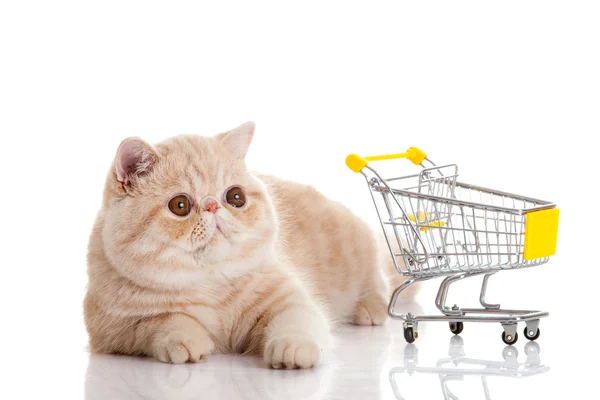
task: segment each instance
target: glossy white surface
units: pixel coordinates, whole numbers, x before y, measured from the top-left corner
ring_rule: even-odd
[[[523,338],[521,326],[519,340],[515,346],[505,346],[500,339],[500,324],[466,324],[462,336],[451,335],[446,323],[422,323],[419,328],[420,337],[412,345],[403,340],[401,321],[392,321],[382,327],[340,326],[337,332],[337,348],[332,358],[316,369],[287,371],[267,369],[259,358],[230,355],[216,355],[199,364],[173,365],[163,364],[150,359],[118,356],[90,355],[79,360],[82,366],[86,364],[85,385],[85,400],[114,399],[315,399],[440,399],[448,398],[473,399],[525,399],[533,397],[544,399],[559,395],[568,395],[585,370],[591,355],[585,341],[580,342],[582,348],[574,342],[562,343],[556,329],[559,325],[556,320],[546,319],[541,322],[542,333],[537,342],[529,342]],[[420,308],[416,305],[408,305],[414,311]]]
[[[489,393],[489,398],[527,398],[529,394],[537,393],[542,398],[548,398],[564,385],[561,365],[551,366],[547,359],[553,359],[553,351],[546,351],[543,338],[538,344],[520,340],[513,348],[505,346],[499,341],[498,328],[490,330],[467,325],[467,328],[489,336],[489,343],[465,333],[465,338],[452,335],[441,323],[424,330],[415,344],[407,345],[401,337],[401,323],[395,322],[383,327],[361,328],[346,326],[339,330],[339,345],[334,358],[317,369],[288,371],[266,369],[258,358],[235,356],[212,356],[205,362],[193,365],[167,365],[148,359],[99,355],[89,355],[85,384],[85,399],[90,400],[114,398],[241,399],[400,399],[444,398],[444,393],[452,393],[460,398],[485,398],[484,393]]]

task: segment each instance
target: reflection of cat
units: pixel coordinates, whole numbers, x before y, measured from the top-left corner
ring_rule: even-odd
[[[310,399],[315,400],[323,398],[330,380],[331,369],[328,365],[316,370],[297,371],[293,373],[262,368],[260,361],[252,357],[247,357],[241,360],[230,356],[214,356],[209,364],[196,364],[170,365],[154,362],[150,359],[123,356],[119,357],[90,354],[85,386],[85,400],[123,399],[177,399],[181,400],[212,399]]]
[[[103,203],[91,235],[88,256],[89,285],[84,307],[91,349],[96,352],[153,356],[162,361],[176,363],[197,362],[207,354],[233,352],[263,355],[266,362],[274,368],[308,368],[318,363],[331,348],[330,320],[343,320],[362,325],[377,325],[385,322],[388,291],[386,276],[392,262],[383,263],[380,259],[380,243],[366,225],[342,205],[327,199],[310,187],[248,172],[243,161],[254,133],[254,125],[249,123],[215,137],[179,136],[153,146],[137,138],[130,138],[121,143],[113,166],[106,180]]]

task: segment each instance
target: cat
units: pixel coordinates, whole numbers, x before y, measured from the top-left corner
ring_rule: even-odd
[[[125,139],[120,145],[106,180],[102,204],[91,233],[88,249],[88,285],[84,303],[84,314],[91,352],[151,356],[161,361],[173,363],[197,362],[212,353],[237,353],[261,355],[268,366],[278,369],[310,368],[320,364],[332,348],[332,324],[340,321],[363,325],[382,325],[386,320],[391,276],[397,276],[384,241],[346,207],[323,196],[312,187],[248,171],[244,161],[255,131],[254,123],[246,123],[230,131],[211,137],[188,135],[176,136],[154,146],[136,137]]]

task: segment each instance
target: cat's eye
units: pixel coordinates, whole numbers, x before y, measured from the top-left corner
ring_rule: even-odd
[[[188,196],[184,195],[177,195],[171,199],[168,203],[168,207],[170,211],[174,214],[178,216],[185,216],[189,214],[191,210],[192,206],[192,202]]]
[[[225,195],[225,199],[227,203],[234,207],[238,208],[244,206],[246,202],[246,197],[241,187],[237,186],[233,186],[226,191]]]

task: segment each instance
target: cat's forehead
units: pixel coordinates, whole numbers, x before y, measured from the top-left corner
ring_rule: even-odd
[[[180,135],[168,139],[156,145],[156,147],[162,159],[166,161],[174,167],[186,166],[191,164],[200,163],[208,167],[223,162],[228,158],[225,150],[214,137],[206,137],[191,135]]]
[[[206,189],[226,185],[232,180],[239,179],[245,174],[245,168],[243,162],[233,159],[216,137],[206,137],[191,135],[181,135],[169,139],[158,144],[156,148],[160,155],[162,175],[169,181],[184,180],[196,186],[201,186]]]

